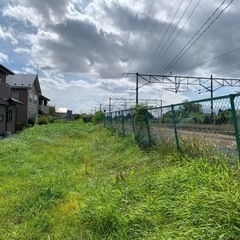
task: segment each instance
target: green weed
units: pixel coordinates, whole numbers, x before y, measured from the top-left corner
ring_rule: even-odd
[[[123,138],[101,127],[80,122],[56,123],[29,128],[14,137],[1,141],[0,156],[0,239],[90,239],[112,239],[152,239],[160,240],[171,239],[239,239],[240,233],[240,218],[239,167],[235,165],[230,167],[220,156],[215,156],[199,158],[197,152],[207,149],[207,146],[199,146],[194,141],[185,146],[188,154],[184,155],[177,152],[169,145],[165,144],[160,148],[156,146],[146,151],[139,148],[133,139]]]

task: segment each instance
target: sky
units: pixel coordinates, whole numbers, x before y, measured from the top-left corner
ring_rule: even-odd
[[[0,63],[15,73],[25,73],[38,74],[43,95],[49,98],[51,106],[68,108],[75,113],[92,113],[97,110],[108,109],[110,101],[114,111],[124,107],[122,103],[133,104],[136,96],[136,73],[181,76],[203,77],[240,78],[240,25],[240,1],[224,0],[81,0],[0,0]],[[197,86],[185,86],[176,93],[172,90],[172,84],[148,83],[139,79],[139,101],[149,99],[159,106],[160,100],[163,105],[179,103],[187,99],[194,100],[210,97],[210,92]],[[224,87],[214,92],[214,96],[224,95],[240,91],[240,87]],[[133,73],[127,76],[122,73]]]

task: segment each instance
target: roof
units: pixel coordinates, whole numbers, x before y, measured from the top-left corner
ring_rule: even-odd
[[[24,103],[13,98],[5,99],[0,97],[0,105],[4,105],[8,106],[10,103],[10,105],[15,104],[21,104],[21,105]]]
[[[6,81],[6,83],[10,85],[13,89],[14,87],[19,88],[24,88],[29,89],[27,88],[32,88],[35,83],[36,85],[36,89],[40,94],[41,92],[41,90],[38,78],[38,75],[34,74],[14,74],[16,75],[11,75],[7,76]]]
[[[49,101],[51,100],[46,97],[42,95],[39,95],[39,98],[47,101]]]
[[[19,104],[23,105],[24,103],[13,98],[9,98],[7,101],[11,104]]]
[[[8,75],[14,75],[14,73],[10,70],[5,67],[1,64],[0,65],[0,71]]]

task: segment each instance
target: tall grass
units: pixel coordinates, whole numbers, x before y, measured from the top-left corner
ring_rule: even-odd
[[[182,156],[166,146],[146,151],[141,150],[132,139],[122,138],[100,127],[79,122],[59,123],[31,128],[11,138],[1,141],[0,156],[0,239],[121,239],[240,239],[240,213],[239,166],[229,166],[222,159],[216,156],[211,159],[186,156]]]

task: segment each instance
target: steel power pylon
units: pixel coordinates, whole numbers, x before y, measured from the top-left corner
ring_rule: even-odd
[[[123,73],[122,76],[136,75],[136,106],[138,103],[139,98],[138,96],[138,92],[140,88],[148,84],[156,83],[172,85],[172,86],[167,88],[167,89],[176,93],[180,90],[181,85],[190,86],[199,86],[205,89],[211,93],[211,98],[213,98],[213,92],[222,87],[228,86],[235,87],[240,87],[240,79],[230,78],[213,78],[213,76],[207,77],[195,77],[191,76],[165,75],[143,74],[137,73]],[[142,79],[145,83],[139,86],[139,79]]]

